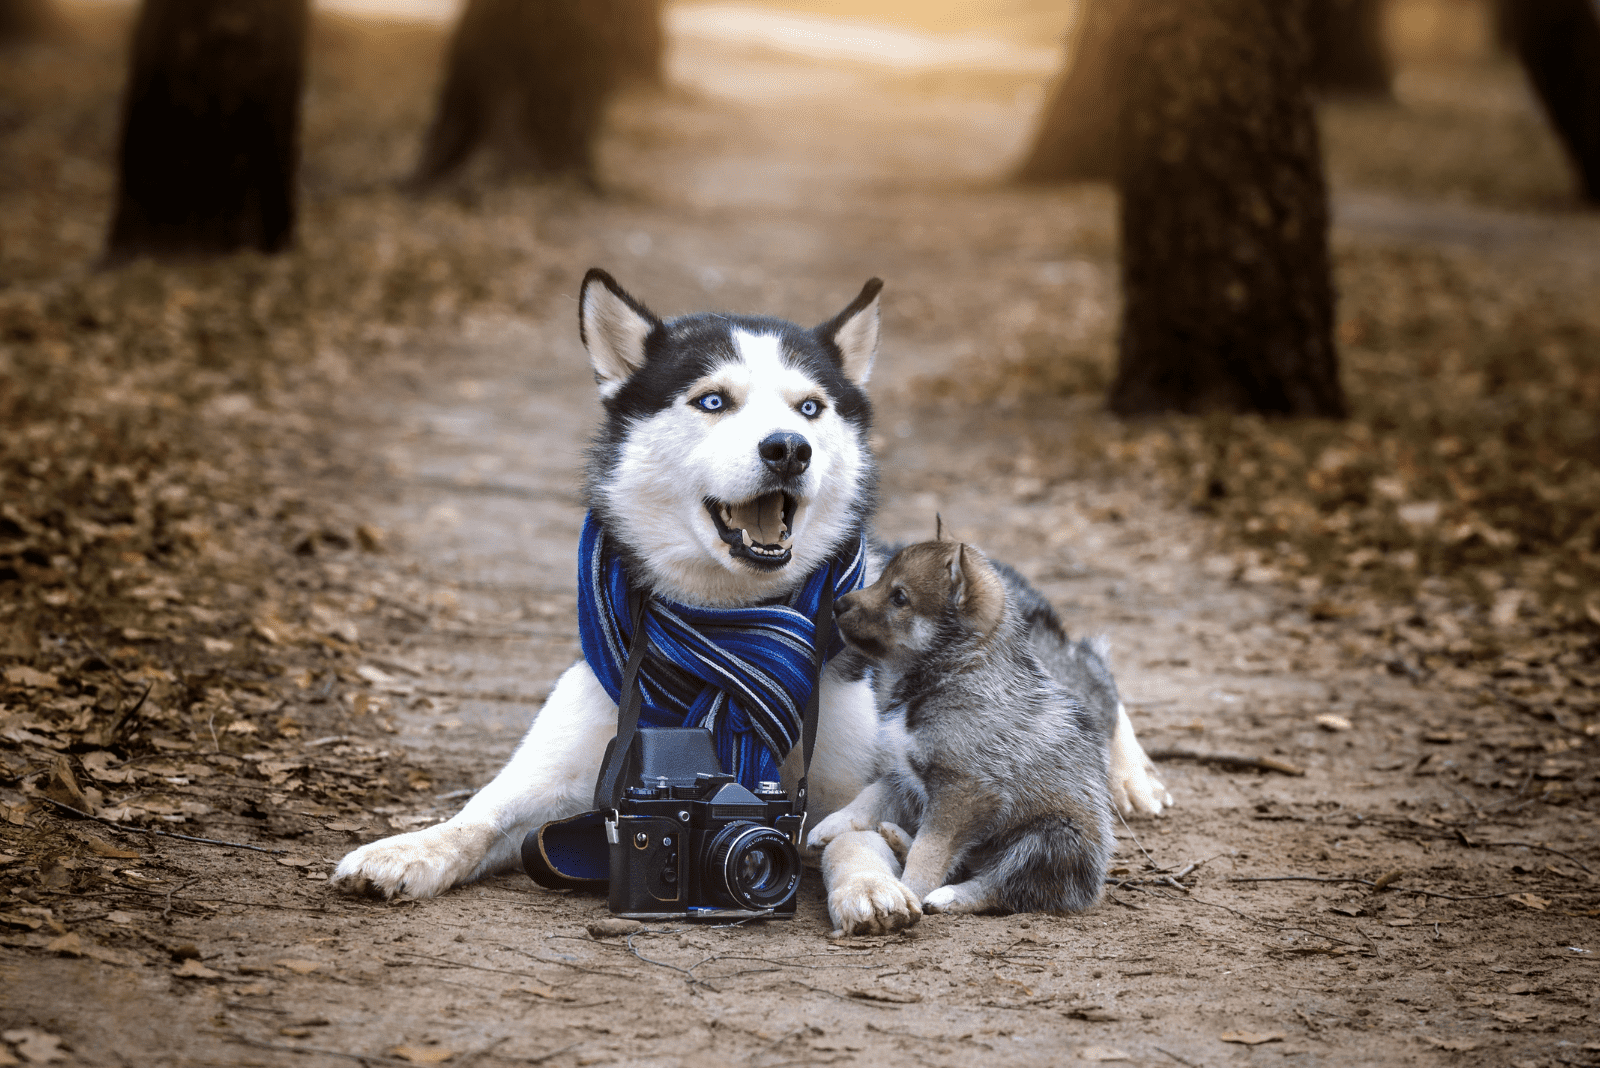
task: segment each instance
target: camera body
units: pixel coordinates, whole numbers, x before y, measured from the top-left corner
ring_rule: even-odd
[[[639,728],[619,773],[625,786],[615,815],[606,813],[605,826],[609,860],[609,908],[614,915],[639,919],[793,918],[802,867],[797,846],[804,819],[778,783],[760,783],[754,793],[722,771],[709,731],[699,728]]]

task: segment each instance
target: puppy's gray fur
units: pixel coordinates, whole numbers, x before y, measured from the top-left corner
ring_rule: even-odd
[[[837,601],[837,624],[846,641],[875,662],[874,687],[884,724],[885,758],[881,773],[856,804],[916,830],[901,880],[929,911],[1078,911],[1098,902],[1114,844],[1108,783],[1110,737],[1117,723],[1118,700],[1102,647],[1068,640],[1051,607],[1007,568],[992,564],[974,547],[948,540],[910,545],[895,556],[876,583]]]

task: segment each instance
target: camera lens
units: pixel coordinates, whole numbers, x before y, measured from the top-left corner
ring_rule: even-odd
[[[778,907],[788,901],[798,887],[800,868],[798,853],[785,835],[770,826],[741,822],[727,825],[713,838],[708,851],[711,883],[726,891],[727,895],[746,908],[764,910]]]

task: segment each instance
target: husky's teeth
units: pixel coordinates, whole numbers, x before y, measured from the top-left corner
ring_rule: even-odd
[[[748,531],[740,528],[740,534],[746,548],[753,548],[755,545]]]

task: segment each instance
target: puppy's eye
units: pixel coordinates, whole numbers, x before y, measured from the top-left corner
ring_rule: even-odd
[[[809,419],[815,419],[820,416],[823,410],[823,406],[820,401],[813,398],[808,398],[799,405],[797,410],[805,417]]]
[[[726,406],[726,396],[720,392],[714,391],[695,398],[690,403],[704,412],[717,412],[723,410]]]
[[[897,607],[905,607],[909,602],[909,596],[903,588],[896,588],[891,592],[890,599],[891,604]]]

